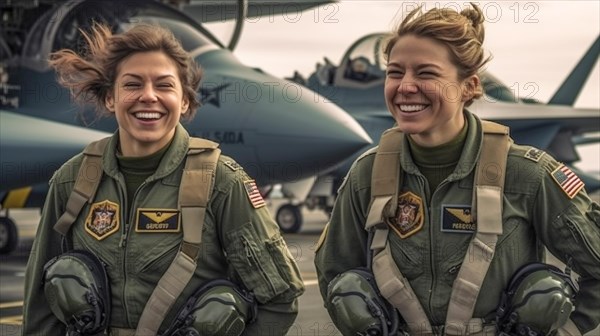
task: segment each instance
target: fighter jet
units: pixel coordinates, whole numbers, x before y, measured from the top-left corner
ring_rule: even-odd
[[[533,99],[516,97],[509,88],[488,72],[484,72],[481,77],[485,92],[485,96],[475,102],[469,109],[483,119],[495,121],[510,126],[511,134],[516,143],[528,144],[547,151],[560,161],[571,164],[579,160],[575,145],[585,143],[600,142],[600,112],[598,108],[592,109],[575,108],[572,106],[597,61],[600,50],[600,36],[587,51],[575,68],[547,104],[543,104]],[[376,33],[367,35],[359,39],[348,48],[338,66],[326,58],[324,64],[318,63],[316,71],[306,80],[297,72],[292,79],[329,99],[350,113],[363,127],[374,141],[375,147],[383,131],[393,126],[395,122],[384,103],[383,88],[385,77],[385,61],[381,52],[386,34]],[[306,191],[308,195],[304,203],[292,202],[282,205],[277,212],[277,219],[282,229],[291,232],[299,230],[302,224],[300,206],[305,205],[311,208],[321,208],[327,212],[331,210],[337,189],[353,162],[359,154],[351,157],[334,171],[318,177],[312,189]],[[578,175],[584,180],[588,192],[600,189],[600,182],[597,177],[578,171]]]
[[[0,60],[3,82],[0,98],[2,115],[28,116],[54,122],[111,133],[118,128],[113,118],[97,119],[93,108],[74,105],[67,90],[56,83],[55,74],[48,66],[46,61],[51,52],[64,48],[76,49],[83,41],[79,29],[88,30],[94,21],[108,23],[116,32],[128,29],[133,23],[144,22],[161,25],[170,29],[205,71],[199,93],[203,105],[193,121],[184,125],[191,135],[203,137],[219,142],[223,153],[232,157],[241,164],[260,186],[293,181],[315,175],[334,168],[338,164],[371,143],[371,139],[358,123],[338,106],[327,102],[295,83],[275,77],[262,70],[243,65],[231,51],[239,37],[239,30],[226,46],[201,24],[208,18],[194,18],[185,13],[194,9],[194,2],[182,1],[172,5],[157,1],[130,0],[126,1],[86,0],[43,0],[32,2],[10,2],[0,6],[3,28],[0,37]],[[25,186],[36,181],[16,179],[9,183],[3,179],[0,190],[5,191],[11,187]],[[243,9],[237,15],[242,18],[250,10],[245,1],[238,1]],[[6,147],[3,136],[2,149],[3,157],[13,149]],[[30,156],[20,156],[18,160],[38,160],[32,152]],[[82,148],[89,138],[82,136],[81,141],[73,144]],[[212,6],[204,9],[213,11],[218,2],[206,2]],[[29,127],[29,124],[18,125],[14,131]],[[1,176],[7,175],[9,170],[3,166]],[[66,136],[60,142],[68,142],[67,132],[60,132]],[[48,178],[38,173],[40,183]],[[299,1],[304,9],[308,1]],[[310,1],[312,5],[320,2]]]

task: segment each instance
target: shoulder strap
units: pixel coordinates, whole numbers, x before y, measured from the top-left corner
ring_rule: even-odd
[[[471,241],[463,262],[453,285],[446,319],[445,332],[449,335],[463,335],[468,333],[469,323],[471,319],[480,289],[493,257],[498,236],[502,234],[502,212],[503,192],[508,152],[511,143],[508,127],[487,121],[482,121],[484,135],[481,153],[476,168],[474,193],[472,209],[473,219],[477,224],[477,231]],[[486,210],[478,213],[477,208]]]
[[[65,211],[54,226],[54,230],[65,236],[76,219],[79,215],[86,202],[92,202],[101,180],[103,172],[102,165],[102,156],[111,138],[108,137],[103,139],[93,142],[86,146],[83,152],[84,155],[81,167],[80,166],[74,187],[68,198]]]
[[[208,140],[196,138],[190,138],[188,154],[180,186],[178,203],[183,223],[183,239],[180,249],[175,258],[165,273],[161,278],[145,306],[137,326],[136,335],[156,335],[165,317],[172,306],[190,280],[196,269],[200,248],[203,226],[209,199],[212,192],[217,163],[221,151],[217,148],[218,144]]]
[[[370,248],[373,254],[372,269],[376,282],[382,296],[386,299],[398,310],[410,329],[412,335],[432,334],[432,329],[426,314],[408,281],[401,273],[393,258],[387,241],[390,228],[383,222],[383,216],[390,217],[394,216],[397,206],[398,189],[401,184],[403,173],[400,162],[401,152],[404,134],[395,128],[384,132],[380,140],[373,166],[371,188],[371,204],[365,226],[366,230],[376,229]]]

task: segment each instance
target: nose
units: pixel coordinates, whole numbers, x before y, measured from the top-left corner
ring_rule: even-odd
[[[413,94],[418,92],[418,87],[417,83],[413,80],[404,78],[398,87],[398,93],[405,94]]]
[[[140,102],[148,103],[152,103],[157,101],[157,97],[156,92],[153,85],[150,83],[144,85],[140,94],[139,98],[138,98]]]

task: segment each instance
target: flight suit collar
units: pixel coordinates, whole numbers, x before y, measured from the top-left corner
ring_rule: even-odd
[[[467,133],[464,146],[458,163],[453,173],[450,174],[447,179],[449,181],[454,181],[463,179],[469,175],[474,169],[478,159],[482,144],[482,126],[479,118],[467,110],[464,110],[465,119],[468,125]],[[408,137],[404,134],[402,138],[401,159],[401,163],[403,170],[407,173],[417,175],[421,175],[411,155]]]
[[[175,131],[174,138],[169,148],[168,148],[155,172],[149,177],[147,181],[156,180],[169,175],[179,166],[184,159],[187,153],[189,144],[189,134],[181,124],[178,124]],[[118,162],[116,158],[119,135],[118,129],[113,135],[104,153],[103,168],[105,174],[114,178],[118,178],[119,172]]]

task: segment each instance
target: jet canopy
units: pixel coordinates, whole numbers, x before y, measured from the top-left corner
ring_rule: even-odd
[[[84,42],[80,30],[88,31],[94,22],[106,23],[116,32],[127,30],[131,25],[142,22],[160,25],[172,31],[176,38],[180,40],[184,48],[194,56],[206,51],[223,48],[220,42],[207,30],[199,23],[173,7],[154,1],[131,0],[123,2],[89,0],[91,1],[68,1],[45,12],[33,25],[27,34],[22,48],[20,65],[40,71],[48,69],[47,60],[51,52],[65,48],[76,50],[80,49]]]

